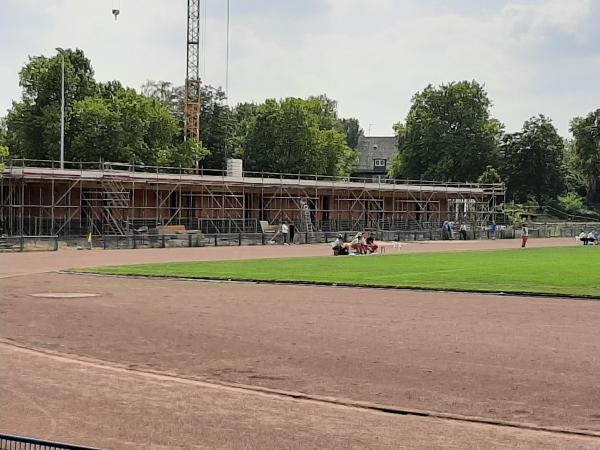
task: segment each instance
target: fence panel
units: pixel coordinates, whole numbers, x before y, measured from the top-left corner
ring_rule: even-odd
[[[86,447],[68,444],[47,441],[25,437],[22,437],[4,434],[0,434],[0,449],[3,450],[79,450],[103,450],[98,448]]]
[[[54,251],[58,250],[58,236],[0,236],[0,252],[12,252],[35,251]]]

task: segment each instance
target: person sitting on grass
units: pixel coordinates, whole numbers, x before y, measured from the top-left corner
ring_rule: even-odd
[[[346,243],[345,242],[342,234],[339,234],[337,238],[333,243],[332,245],[332,249],[334,253],[334,256],[345,256],[349,254],[348,244]]]
[[[362,255],[367,254],[367,248],[366,243],[361,232],[359,232],[359,234],[358,232],[352,241],[351,240],[350,246],[354,253],[356,254],[360,254]]]
[[[371,232],[369,236],[366,240],[366,245],[368,253],[371,254],[376,253],[379,247],[375,242],[375,235]]]
[[[587,239],[588,245],[597,245],[595,234],[593,231],[590,231],[587,236]]]

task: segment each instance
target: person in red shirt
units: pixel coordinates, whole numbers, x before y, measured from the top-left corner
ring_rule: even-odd
[[[366,240],[366,246],[369,253],[376,253],[379,247],[375,242],[375,236],[372,232]]]

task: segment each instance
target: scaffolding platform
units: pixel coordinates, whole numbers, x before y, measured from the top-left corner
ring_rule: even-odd
[[[46,234],[68,236],[88,234],[126,234],[133,228],[140,226],[154,227],[158,226],[183,225],[188,229],[215,233],[238,232],[258,232],[262,220],[274,225],[284,221],[301,225],[309,220],[314,230],[349,231],[368,229],[393,230],[403,223],[420,229],[437,226],[445,220],[468,223],[472,226],[482,227],[496,220],[499,206],[505,200],[505,187],[501,184],[448,183],[418,180],[380,180],[287,174],[243,172],[241,176],[230,176],[224,171],[138,166],[119,163],[66,163],[64,170],[51,161],[12,160],[8,163],[0,183],[0,217],[5,233],[12,235],[41,235]]]

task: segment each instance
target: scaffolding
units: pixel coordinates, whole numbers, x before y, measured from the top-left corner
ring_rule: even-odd
[[[276,224],[284,222],[295,223],[299,230],[332,232],[341,231],[392,231],[437,230],[445,220],[468,224],[475,229],[483,229],[493,222],[500,223],[503,218],[499,208],[506,198],[503,184],[448,183],[402,180],[379,180],[327,177],[323,176],[244,172],[241,177],[228,176],[224,171],[202,171],[198,173],[189,169],[139,166],[109,163],[66,163],[64,170],[51,161],[14,160],[9,162],[0,183],[0,219],[4,234],[17,236],[40,235],[81,236],[91,232],[95,235],[126,235],[138,229],[169,225],[185,226],[186,230],[198,230],[207,234],[246,233],[260,232],[260,221]]]

